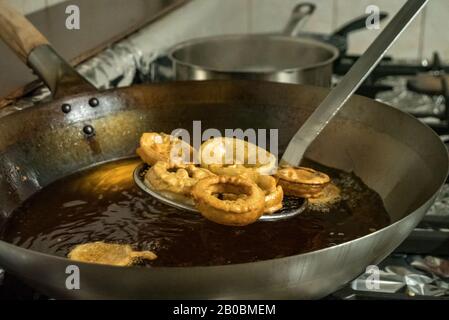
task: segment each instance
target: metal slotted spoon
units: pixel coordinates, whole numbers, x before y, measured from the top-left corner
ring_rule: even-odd
[[[335,88],[331,90],[327,96],[320,104],[293,137],[289,143],[280,162],[283,165],[290,165],[295,166],[299,164],[308,147],[325,127],[336,115],[341,108],[357,89],[380,61],[390,47],[429,0],[408,0],[361,57],[357,60]],[[165,204],[184,210],[194,212],[198,212],[193,206],[189,206],[166,198],[160,195],[146,186],[143,181],[146,165],[142,164],[135,169],[134,174],[134,179],[137,185],[144,191]],[[307,201],[304,201],[299,207],[291,208],[286,208],[275,214],[269,215],[264,215],[258,220],[267,221],[274,221],[291,218],[303,212],[307,205]]]
[[[134,180],[138,187],[148,194],[155,198],[159,201],[165,204],[179,209],[184,210],[191,212],[200,213],[194,206],[179,202],[173,200],[163,196],[150,188],[144,183],[145,174],[150,167],[146,164],[142,163],[134,169],[133,176]],[[306,209],[307,205],[307,201],[301,198],[284,197],[283,208],[275,213],[268,215],[263,215],[258,219],[261,221],[274,221],[286,219],[290,218],[297,215],[301,213]]]

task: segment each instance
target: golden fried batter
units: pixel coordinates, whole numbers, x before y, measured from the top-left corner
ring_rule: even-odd
[[[171,164],[161,161],[159,161],[149,169],[145,176],[144,183],[153,190],[158,192],[164,196],[174,200],[181,201],[185,203],[192,204],[191,195],[191,188],[201,179],[215,174],[206,169],[197,167],[191,164]]]
[[[205,218],[220,224],[232,226],[244,226],[252,223],[258,220],[263,213],[265,208],[265,196],[263,191],[251,180],[240,176],[212,176],[201,180],[192,188],[192,192],[197,208]],[[231,200],[219,199],[216,194],[229,194],[244,195]]]
[[[200,152],[200,156],[201,166],[206,168],[220,175],[239,175],[245,169],[250,169],[261,174],[273,174],[276,164],[276,157],[272,154],[264,149],[246,141],[233,138],[219,137],[207,140],[201,145]],[[219,167],[223,167],[221,171]]]
[[[291,167],[286,166],[279,168],[275,176],[279,179],[278,183],[283,189],[285,194],[298,197],[309,198],[314,196],[321,192],[326,185],[330,182],[330,177],[323,173],[310,168],[300,167]]]
[[[264,214],[271,214],[283,208],[282,200],[283,202],[283,191],[282,187],[277,185],[276,179],[271,176],[265,175],[260,175],[257,179],[257,184],[259,187],[265,194],[265,205]]]
[[[158,161],[164,161],[170,163],[185,163],[193,161],[194,151],[193,147],[182,140],[176,137],[163,133],[149,132],[151,133],[144,133],[140,139],[140,146],[136,151],[136,152],[144,162],[150,165],[154,165]]]
[[[331,205],[337,203],[341,198],[340,194],[341,192],[339,188],[334,184],[331,182],[324,187],[323,190],[313,197],[309,198],[309,204],[316,207],[321,206]]]
[[[142,260],[153,260],[157,258],[156,254],[150,251],[133,251],[130,245],[114,244],[105,243],[100,241],[98,242],[87,243],[78,245],[71,250],[68,255],[68,258],[74,260],[83,262],[121,266],[130,266]]]

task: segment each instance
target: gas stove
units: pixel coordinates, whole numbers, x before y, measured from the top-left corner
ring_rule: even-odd
[[[436,201],[423,220],[405,241],[388,257],[376,267],[377,276],[368,288],[365,280],[373,274],[368,271],[341,289],[331,295],[326,299],[449,299],[449,184],[445,184]],[[386,57],[359,89],[357,93],[383,102],[413,115],[433,128],[442,140],[449,143],[449,91],[445,74],[449,70],[449,66],[442,63],[437,52],[430,61],[399,61]],[[141,56],[128,40],[124,40],[78,67],[79,71],[99,88],[103,89],[140,83],[149,83],[174,81],[171,63],[164,52],[147,56]],[[0,299],[49,299],[11,275],[0,270]],[[26,108],[49,97],[49,91],[43,87],[16,103],[15,109]],[[339,59],[335,66],[334,83],[337,83],[358,57],[345,55]],[[430,80],[430,84],[415,81],[418,75],[424,75],[426,80]]]
[[[369,288],[365,285],[368,277],[372,276],[371,272],[364,273],[344,288],[332,294],[330,298],[355,300],[380,299],[449,299],[449,183],[445,183],[433,206],[429,210],[424,218],[405,241],[388,257],[378,266],[379,276],[374,279],[377,286],[373,285]],[[396,61],[390,58],[384,59],[373,72],[359,89],[357,93],[387,104],[412,115],[431,127],[449,147],[449,88],[446,75],[449,66],[442,63],[439,55],[436,51],[431,60],[418,61]],[[345,56],[336,67],[336,82],[346,72],[358,57],[352,56]]]

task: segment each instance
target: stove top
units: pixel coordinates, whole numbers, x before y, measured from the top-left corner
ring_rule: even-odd
[[[388,257],[373,270],[369,270],[342,289],[332,294],[330,298],[355,300],[384,299],[438,299],[449,300],[449,185],[447,182],[443,187],[433,206],[429,210],[424,218],[405,241]],[[448,146],[449,136],[449,91],[446,81],[446,73],[449,69],[448,65],[442,64],[439,54],[435,52],[431,61],[413,62],[395,61],[389,58],[384,59],[363,84],[357,93],[377,100],[411,114],[434,129]],[[341,64],[335,68],[337,81],[349,68],[358,57],[343,57]],[[429,81],[420,86],[416,85],[416,78],[430,80],[433,87],[426,85]],[[440,89],[430,91],[429,88],[437,87]],[[372,285],[367,286],[367,278]],[[439,87],[433,84],[442,82]]]

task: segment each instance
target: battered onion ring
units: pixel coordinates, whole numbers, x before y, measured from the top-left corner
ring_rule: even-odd
[[[255,181],[259,188],[264,192],[265,196],[265,201],[264,214],[271,214],[283,208],[282,200],[283,202],[283,191],[281,186],[277,186],[276,179],[271,176],[263,175],[258,175]],[[241,194],[224,193],[221,197],[225,200],[235,200],[241,198],[245,198],[247,195]]]
[[[144,133],[140,139],[140,146],[136,151],[136,152],[144,162],[150,165],[154,165],[158,161],[163,161],[171,163],[185,163],[192,162],[195,153],[193,147],[177,137],[161,133],[149,132],[151,133]]]
[[[310,168],[300,167],[284,167],[279,168],[275,176],[279,179],[278,183],[283,189],[285,194],[288,195],[306,198],[310,198],[319,194],[330,181],[330,177],[323,173]]]
[[[253,181],[257,181],[257,180],[260,175],[255,169],[248,168],[241,164],[227,165],[222,165],[212,164],[207,166],[208,170],[214,173],[214,174],[228,176],[242,176],[252,180]]]
[[[272,154],[264,149],[246,141],[233,138],[220,137],[207,140],[201,146],[199,151],[201,166],[206,168],[213,172],[222,175],[239,175],[241,171],[250,170],[255,171],[260,174],[271,174],[275,171],[276,165],[276,157]]]
[[[263,191],[252,181],[243,177],[237,176],[213,176],[200,180],[192,189],[192,194],[197,208],[205,218],[217,223],[230,226],[244,226],[252,223],[258,220],[264,211],[265,205],[265,196]],[[238,195],[245,194],[241,196],[234,200],[221,200],[214,195],[222,193],[229,193]]]
[[[153,260],[157,258],[156,254],[150,251],[133,251],[130,245],[114,244],[110,244],[99,241],[96,242],[81,244],[74,247],[68,254],[68,258],[72,260],[91,263],[103,264],[119,266],[130,266],[142,260]]]
[[[271,176],[265,175],[260,175],[257,180],[257,184],[261,190],[265,192],[265,201],[264,214],[271,214],[283,208],[282,200],[283,202],[283,195],[284,195],[282,187],[277,185],[276,179]]]
[[[197,167],[192,164],[172,164],[162,161],[157,161],[148,171],[145,176],[144,183],[150,188],[170,199],[183,202],[189,204],[193,204],[193,200],[191,198],[191,189],[200,179],[215,175],[206,169]]]
[[[338,202],[341,200],[341,195],[340,197],[341,192],[340,188],[331,182],[330,181],[323,189],[323,190],[313,197],[309,198],[308,201],[311,206],[312,207],[323,208],[323,206],[329,206]]]
[[[249,179],[255,182],[265,193],[265,207],[264,214],[271,214],[281,209],[282,208],[283,192],[282,187],[277,185],[276,179],[270,176],[257,173],[257,171],[240,165],[223,166],[215,165],[209,165],[209,170],[218,175],[235,176],[241,176]],[[223,200],[234,200],[238,198],[238,195],[230,194],[223,194]]]

